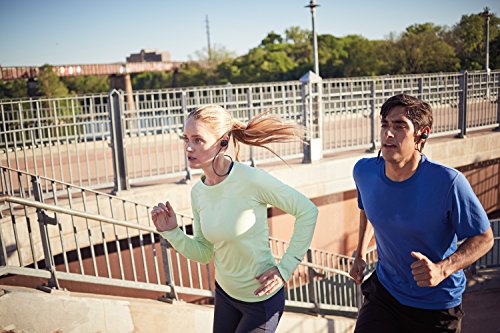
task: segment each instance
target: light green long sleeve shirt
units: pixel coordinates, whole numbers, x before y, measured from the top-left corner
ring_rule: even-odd
[[[191,193],[192,207],[194,218],[192,238],[186,235],[178,228],[160,233],[175,249],[189,259],[203,263],[207,263],[214,258],[216,280],[223,290],[235,299],[248,302],[262,301],[273,295],[257,296],[253,294],[260,284],[255,277],[276,265],[269,244],[269,233],[267,217],[267,204],[272,205],[296,217],[293,233],[288,247],[277,267],[286,282],[301,261],[310,245],[316,222],[318,209],[312,202],[299,192],[283,183],[266,172],[235,161],[231,172],[222,182],[208,187],[201,181],[194,185]]]

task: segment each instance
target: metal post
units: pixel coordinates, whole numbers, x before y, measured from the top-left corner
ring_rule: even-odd
[[[212,59],[212,50],[210,41],[210,37],[209,22],[208,15],[206,15],[206,24],[207,42],[208,60],[209,63],[211,63]]]
[[[423,79],[424,78],[420,77],[418,79],[418,95],[421,100],[424,100],[423,91]]]
[[[47,286],[39,286],[38,288],[45,291],[50,291],[54,289],[61,289],[57,279],[56,274],[56,270],[54,261],[52,256],[52,252],[50,246],[50,242],[47,224],[57,225],[57,220],[48,216],[43,209],[37,208],[36,211],[39,224],[40,234],[43,250],[44,256],[45,268],[49,271],[51,275],[47,282]],[[44,202],[40,182],[39,176],[31,176],[31,181],[35,200],[42,203]]]
[[[170,292],[164,296],[160,296],[158,299],[165,302],[169,303],[173,303],[173,301],[178,299],[177,293],[174,288],[174,284],[173,280],[172,275],[173,270],[172,265],[170,258],[170,251],[171,245],[162,237],[160,237],[160,243],[164,272],[165,273],[166,285],[171,288]]]
[[[485,69],[489,74],[489,26],[491,14],[488,7],[485,7],[482,15],[485,17]]]
[[[488,7],[485,7],[484,10],[483,15],[485,18],[485,64],[486,78],[487,82],[486,87],[487,91],[486,92],[486,96],[489,101],[490,97],[490,78],[489,57],[489,26],[491,14]]]
[[[358,314],[362,306],[364,301],[362,292],[361,285],[356,284],[355,289],[356,287],[356,299],[358,311]]]
[[[316,272],[313,268],[309,267],[308,268],[308,290],[309,298],[310,302],[314,304],[314,310],[313,310],[316,314],[320,314],[320,307],[318,302],[316,293],[315,280]],[[307,254],[307,262],[312,264],[313,263],[312,258],[312,254],[311,249],[308,249]]]
[[[116,90],[112,90],[108,96],[109,110],[110,112],[109,117],[111,125],[111,145],[114,170],[114,188],[113,192],[117,193],[123,190],[127,190],[130,188],[127,176],[126,151],[124,142],[123,111],[123,97],[122,93]]]
[[[466,125],[467,103],[468,77],[468,72],[465,70],[459,80],[459,101],[458,105],[459,109],[458,122],[458,127],[460,131],[456,136],[458,138],[465,138],[466,134]]]
[[[131,79],[130,74],[127,73],[123,78],[124,80],[125,89],[126,97],[128,108],[129,111],[135,111],[135,104]],[[130,114],[134,114],[135,113],[131,112]]]
[[[319,70],[318,53],[317,36],[315,26],[315,8],[320,6],[315,3],[315,0],[310,0],[310,1],[309,5],[305,6],[306,8],[310,8],[312,20],[312,25],[313,43],[313,47],[314,67],[314,72],[318,75],[320,75]]]
[[[247,93],[247,97],[248,119],[249,121],[251,119],[253,115],[252,111],[253,107],[252,96],[252,87],[250,86],[249,85]],[[249,146],[250,152],[250,165],[253,167],[257,166],[256,165],[254,155],[254,150],[253,146]]]
[[[311,162],[322,159],[322,103],[322,78],[310,71],[300,78],[302,94],[304,126],[306,130],[306,135],[304,139],[304,144],[303,148],[304,154],[302,163],[311,163]]]
[[[373,79],[370,84],[370,105],[371,109],[370,118],[371,122],[370,127],[371,142],[371,146],[368,150],[367,152],[372,153],[376,151],[376,139],[375,128],[376,122],[375,124],[376,105],[375,86],[375,82]]]
[[[500,102],[499,100],[500,96],[500,75],[498,75],[497,90],[497,122],[499,125],[499,126],[494,129],[496,131],[500,131]]]
[[[191,181],[192,177],[188,159],[186,151],[186,149],[184,149],[184,157],[186,176],[184,182],[188,183],[187,182]],[[184,125],[187,120],[188,117],[188,113],[186,103],[186,96],[184,91],[182,91],[181,94],[181,106],[184,118]]]

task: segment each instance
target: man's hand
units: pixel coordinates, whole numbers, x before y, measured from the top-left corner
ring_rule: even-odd
[[[271,294],[274,291],[282,287],[285,283],[279,271],[276,266],[266,271],[260,275],[255,278],[260,282],[261,286],[256,290],[255,290],[254,294],[258,296],[267,295]]]
[[[412,274],[414,279],[419,287],[432,287],[437,286],[440,282],[446,278],[443,270],[442,265],[433,263],[429,258],[419,252],[411,252],[412,256],[418,260],[411,264]]]
[[[356,284],[360,284],[363,282],[365,267],[366,269],[366,263],[364,259],[360,257],[356,256],[354,260],[353,264],[349,272],[349,275],[355,280]]]

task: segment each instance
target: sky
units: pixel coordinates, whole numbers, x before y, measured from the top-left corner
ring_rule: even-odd
[[[208,16],[211,43],[240,55],[259,45],[260,41],[271,31],[282,35],[288,27],[296,26],[311,30],[311,13],[306,6],[310,0],[148,0],[134,1],[98,0],[0,0],[0,66],[30,66],[124,62],[127,56],[146,48],[170,52],[172,60],[183,61],[196,58],[196,52],[207,48],[206,16]],[[392,33],[399,34],[412,24],[431,22],[438,25],[452,26],[460,21],[462,15],[482,12],[487,5],[495,15],[500,16],[500,0],[494,0],[315,0],[318,5],[316,16],[316,29],[318,34],[329,34],[340,37],[356,33],[370,39],[383,39]]]

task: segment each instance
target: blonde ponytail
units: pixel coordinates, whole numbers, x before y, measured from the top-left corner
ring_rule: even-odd
[[[236,160],[238,157],[239,148],[236,141],[238,141],[244,144],[261,147],[266,149],[282,160],[284,160],[270,148],[265,145],[272,143],[285,143],[299,140],[299,142],[303,140],[304,131],[303,127],[297,124],[284,122],[281,118],[266,113],[262,113],[255,116],[249,121],[247,125],[237,120],[233,119],[233,125],[231,130],[235,144],[235,150]]]
[[[304,129],[301,125],[285,122],[280,118],[269,114],[269,112],[259,114],[255,116],[246,124],[232,117],[230,113],[222,107],[218,105],[206,105],[197,109],[189,114],[188,118],[193,118],[209,126],[217,137],[221,137],[226,134],[230,133],[233,139],[235,154],[235,159],[238,160],[239,148],[239,143],[265,148],[282,160],[284,160],[270,148],[265,145],[275,143],[285,143],[299,140],[303,142]]]

